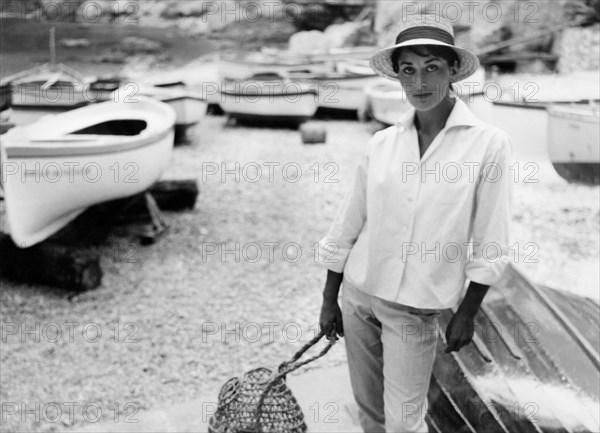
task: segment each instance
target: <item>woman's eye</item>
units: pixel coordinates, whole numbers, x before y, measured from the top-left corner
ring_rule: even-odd
[[[406,67],[402,69],[402,72],[405,74],[412,74],[414,71],[415,70],[411,67]]]
[[[428,64],[427,70],[431,72],[434,72],[438,70],[438,66],[433,64],[429,65]]]

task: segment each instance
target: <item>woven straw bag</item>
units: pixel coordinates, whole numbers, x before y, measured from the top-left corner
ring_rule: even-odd
[[[209,421],[208,433],[305,433],[307,429],[302,411],[299,404],[286,384],[285,378],[287,374],[325,355],[331,348],[336,340],[330,340],[326,347],[317,355],[301,362],[297,362],[302,355],[325,335],[321,332],[297,352],[290,361],[284,362],[279,366],[277,374],[264,367],[257,368],[246,372],[241,378],[235,377],[230,379],[224,384],[219,392],[217,410]]]

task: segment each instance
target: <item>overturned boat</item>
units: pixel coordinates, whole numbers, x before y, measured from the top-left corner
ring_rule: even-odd
[[[175,111],[160,101],[140,96],[135,104],[123,102],[105,102],[42,118],[33,124],[14,128],[2,136],[0,147],[2,164],[0,180],[4,192],[9,232],[15,244],[24,248],[34,245],[58,231],[91,205],[137,194],[144,191],[159,179],[169,162],[174,140]]]
[[[600,432],[600,415],[597,408],[600,395],[600,305],[594,300],[533,284],[513,266],[509,267],[503,280],[491,288],[475,320],[475,335],[472,342],[458,352],[444,353],[445,345],[440,335],[428,398],[430,404],[427,418],[431,433],[473,433],[484,432],[519,433]],[[439,317],[441,335],[452,316],[452,311],[446,310]]]

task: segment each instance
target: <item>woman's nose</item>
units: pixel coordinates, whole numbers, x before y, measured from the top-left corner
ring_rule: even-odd
[[[415,75],[415,79],[414,84],[416,89],[419,90],[423,89],[426,86],[425,81],[421,73],[419,72],[418,71]]]

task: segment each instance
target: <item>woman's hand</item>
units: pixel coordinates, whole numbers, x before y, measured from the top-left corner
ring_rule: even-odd
[[[474,317],[473,317],[458,310],[451,319],[446,329],[446,346],[445,353],[459,350],[464,346],[470,343],[474,334]]]
[[[337,301],[323,300],[321,309],[319,322],[321,330],[323,330],[328,339],[336,338],[336,335],[343,338],[343,328],[342,313]]]
[[[446,333],[446,346],[445,353],[457,351],[464,346],[470,343],[474,334],[474,325],[475,317],[490,286],[472,281],[469,284],[466,294],[463,300],[447,326]]]

